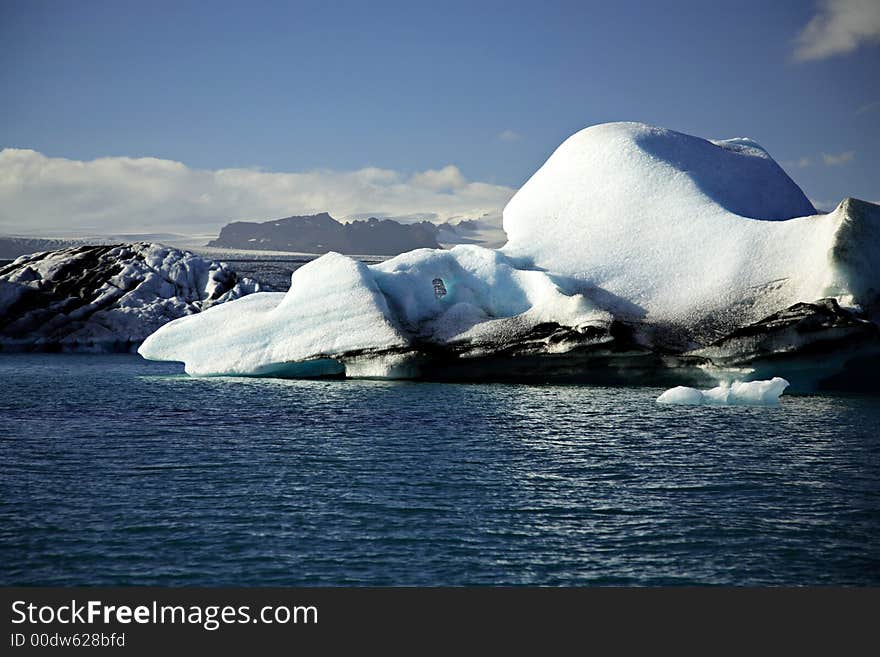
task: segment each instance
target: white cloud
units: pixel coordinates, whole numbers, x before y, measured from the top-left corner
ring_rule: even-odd
[[[5,149],[0,152],[0,233],[29,234],[53,232],[62,235],[166,231],[191,234],[217,231],[223,224],[235,220],[263,220],[292,215],[327,211],[338,219],[369,215],[402,217],[412,220],[428,218],[436,221],[487,216],[497,220],[504,205],[516,190],[508,187],[467,180],[455,165],[410,175],[391,170],[371,167],[353,171],[320,170],[292,173],[275,173],[251,169],[197,170],[178,162],[154,158],[111,157],[82,161],[48,157],[30,149]]]
[[[880,41],[880,2],[876,0],[821,0],[816,14],[804,28],[795,40],[794,58],[799,61],[816,60],[852,51],[864,44]]]
[[[448,165],[440,170],[428,170],[424,172],[414,174],[410,179],[411,184],[418,187],[436,191],[444,191],[449,192],[466,187],[468,183],[458,168],[453,165]]]
[[[822,154],[823,160],[826,166],[839,166],[847,163],[853,160],[855,156],[855,151],[847,151],[837,154]]]
[[[521,135],[513,130],[507,129],[498,134],[498,139],[507,142],[513,142],[517,141],[521,139]]]

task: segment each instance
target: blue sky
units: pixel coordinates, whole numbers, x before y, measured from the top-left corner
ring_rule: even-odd
[[[255,168],[271,172],[350,172],[372,167],[396,174],[401,185],[415,173],[455,166],[446,173],[497,188],[518,188],[566,136],[588,125],[613,120],[638,120],[710,138],[749,136],[761,142],[815,201],[832,205],[846,195],[880,201],[880,26],[874,27],[876,0],[724,2],[247,2],[59,2],[1,0],[0,5],[0,89],[0,147],[32,149],[49,158],[155,157],[203,170]]]

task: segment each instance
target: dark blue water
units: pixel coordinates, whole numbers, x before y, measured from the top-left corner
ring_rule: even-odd
[[[280,585],[385,584],[880,584],[880,397],[784,397],[779,408],[661,406],[653,403],[659,389],[348,381],[304,381],[187,378],[176,365],[143,362],[138,356],[0,356],[0,584]]]

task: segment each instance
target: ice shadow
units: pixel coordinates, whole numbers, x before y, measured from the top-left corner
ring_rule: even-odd
[[[636,137],[636,142],[645,152],[688,176],[706,196],[726,210],[742,217],[763,220],[783,220],[816,214],[816,210],[794,181],[755,141],[743,138],[716,143],[686,134],[656,130]]]

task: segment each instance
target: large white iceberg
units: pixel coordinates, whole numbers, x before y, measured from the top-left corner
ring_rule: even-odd
[[[711,381],[714,367],[736,367],[748,379],[747,365],[783,355],[849,350],[847,357],[834,361],[835,372],[853,355],[879,353],[876,321],[880,284],[880,207],[848,198],[830,214],[818,214],[798,187],[759,145],[748,139],[711,141],[637,123],[615,123],[589,127],[568,138],[512,199],[504,211],[504,227],[510,239],[499,251],[464,245],[449,250],[419,249],[369,267],[337,254],[328,254],[295,271],[288,294],[260,294],[169,323],[147,339],[139,351],[146,358],[183,361],[192,374],[400,376],[461,376],[467,373],[561,374],[574,379],[601,372],[629,377],[636,371],[683,372]]]

